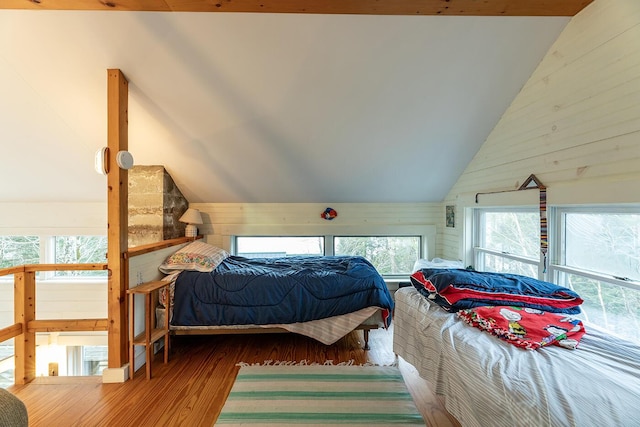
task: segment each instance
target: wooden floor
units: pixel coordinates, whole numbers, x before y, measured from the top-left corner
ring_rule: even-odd
[[[383,365],[391,364],[397,361],[408,387],[429,426],[442,427],[458,426],[457,421],[448,415],[425,381],[418,376],[412,366],[402,360],[397,360],[392,351],[392,330],[375,330],[370,333],[370,351],[362,351],[362,331],[354,332],[331,346],[325,346],[312,339],[293,334],[191,336],[173,337],[170,360],[165,366],[159,353],[153,363],[153,378],[147,381],[144,369],[140,369],[129,382],[114,384],[102,384],[100,377],[76,377],[40,378],[29,384],[8,388],[26,403],[31,427],[47,426],[212,426],[219,414],[239,369],[237,362],[263,363],[267,360],[278,361],[303,361],[323,363],[330,360],[336,363],[352,360],[357,364],[368,362]]]

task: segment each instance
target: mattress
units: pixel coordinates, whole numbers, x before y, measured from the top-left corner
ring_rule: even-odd
[[[466,324],[454,314],[448,313],[425,298],[413,287],[404,287],[395,292],[394,336],[393,341],[394,352],[416,367],[420,375],[431,383],[436,393],[445,397],[445,408],[465,426],[511,427],[516,426],[640,426],[640,346],[613,336],[594,325],[585,323],[587,332],[576,351],[553,346],[534,351],[522,349],[504,342],[489,334]]]

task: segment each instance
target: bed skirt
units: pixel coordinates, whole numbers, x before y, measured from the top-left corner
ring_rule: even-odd
[[[310,337],[326,345],[331,345],[354,330],[363,330],[365,335],[364,349],[368,349],[368,330],[384,327],[384,321],[380,309],[376,307],[369,307],[352,313],[319,320],[287,324],[251,325],[200,326],[190,326],[170,325],[170,333],[177,335],[235,334],[262,333],[276,333],[291,332]],[[156,312],[157,324],[162,325],[164,320],[165,308],[157,307]]]

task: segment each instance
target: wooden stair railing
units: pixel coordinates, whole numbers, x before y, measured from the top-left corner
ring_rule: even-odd
[[[40,320],[36,319],[36,272],[41,271],[75,271],[108,270],[108,263],[86,263],[82,264],[30,264],[0,269],[0,276],[14,275],[14,324],[0,329],[0,343],[15,337],[14,355],[15,359],[15,384],[22,384],[28,383],[35,378],[35,333],[41,332],[108,331],[108,318],[84,319],[54,319]],[[129,258],[202,238],[202,236],[194,237],[182,237],[131,248],[125,254],[125,258]]]
[[[36,319],[36,271],[70,271],[107,270],[107,263],[99,263],[97,264],[34,264],[0,269],[0,276],[14,275],[14,324],[4,328],[0,329],[0,343],[15,337],[14,353],[15,361],[15,384],[22,384],[28,383],[35,378],[36,371],[35,366],[36,343],[35,336],[36,332],[83,331],[107,331],[108,322],[106,318],[92,319],[54,319],[40,320]]]

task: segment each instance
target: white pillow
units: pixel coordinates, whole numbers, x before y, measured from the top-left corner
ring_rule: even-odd
[[[426,268],[442,268],[444,269],[449,268],[460,269],[464,268],[462,261],[454,260],[447,260],[439,258],[434,258],[430,261],[427,259],[418,259],[415,263],[413,268],[413,272]]]

